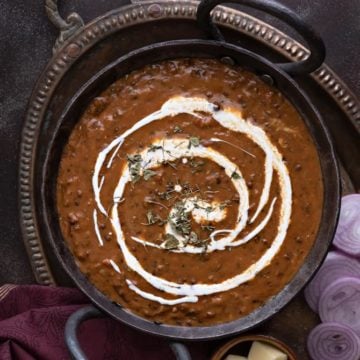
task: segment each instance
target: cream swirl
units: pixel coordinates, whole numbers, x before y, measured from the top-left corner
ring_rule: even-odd
[[[164,103],[160,110],[155,112],[140,120],[133,126],[109,144],[105,149],[100,152],[95,165],[92,182],[97,209],[94,210],[95,231],[98,237],[100,245],[103,244],[97,222],[97,211],[110,217],[117,241],[127,266],[155,288],[169,294],[182,297],[175,299],[169,299],[146,292],[137,287],[130,279],[126,280],[129,288],[144,298],[164,304],[171,305],[184,302],[196,302],[199,296],[208,295],[232,289],[252,279],[270,263],[281,247],[285,239],[291,216],[292,200],[292,194],[290,177],[281,155],[261,128],[244,120],[239,112],[231,108],[220,110],[213,104],[202,98],[194,98],[174,97]],[[159,139],[153,143],[153,151],[144,150],[139,154],[141,159],[141,172],[159,167],[165,162],[177,159],[186,159],[196,157],[208,159],[220,165],[231,181],[239,196],[238,221],[233,229],[220,229],[213,231],[210,235],[210,240],[205,250],[188,243],[184,237],[167,223],[166,231],[174,236],[179,242],[179,246],[175,249],[165,250],[184,254],[192,253],[220,251],[230,247],[236,247],[250,241],[265,228],[272,216],[275,202],[280,202],[279,208],[280,212],[277,233],[270,246],[258,260],[242,272],[219,283],[211,284],[184,284],[172,282],[152,274],[145,270],[126,244],[118,211],[118,204],[123,195],[126,186],[131,179],[129,165],[124,166],[117,185],[113,194],[113,207],[109,215],[101,202],[101,190],[105,180],[104,176],[100,176],[100,172],[104,165],[106,158],[112,154],[106,166],[110,168],[116,155],[126,138],[141,128],[155,121],[171,116],[175,116],[183,113],[189,114],[201,119],[205,114],[209,115],[223,127],[245,135],[261,148],[265,155],[264,172],[264,184],[258,205],[253,215],[249,220],[249,192],[245,181],[238,167],[226,157],[209,146],[198,145],[189,147],[186,139],[176,138]],[[203,214],[194,208],[195,203],[203,200],[196,197],[189,197],[184,205],[187,212],[191,212],[193,217],[201,219]],[[272,198],[268,207],[271,186],[274,171],[278,174],[280,189],[280,199]],[[253,223],[267,205],[266,216],[245,236],[241,237],[241,233],[248,223]],[[151,247],[164,248],[164,244],[158,245],[143,239],[133,236],[132,240]],[[223,218],[226,213],[219,211],[214,215],[214,220]],[[217,241],[215,237],[220,234],[228,234]],[[214,137],[213,142],[223,141]],[[238,176],[232,177],[235,170]],[[240,149],[251,156],[245,149]]]

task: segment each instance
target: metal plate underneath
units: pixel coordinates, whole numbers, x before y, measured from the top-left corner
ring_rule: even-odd
[[[52,59],[42,75],[33,93],[25,123],[21,147],[20,168],[20,208],[24,239],[37,281],[42,284],[71,285],[71,282],[60,266],[46,239],[41,239],[38,232],[35,217],[29,205],[31,201],[31,170],[29,163],[33,155],[32,148],[45,98],[62,75],[81,54],[98,42],[115,32],[122,32],[123,42],[113,46],[121,46],[124,54],[134,47],[134,43],[138,47],[154,42],[175,39],[199,37],[199,32],[195,25],[196,2],[160,2],[155,3],[134,5],[115,10],[90,24],[82,31],[75,35]],[[324,64],[312,77],[308,76],[296,79],[313,101],[321,113],[332,135],[342,168],[343,191],[350,192],[359,188],[359,161],[360,152],[358,138],[360,111],[360,104],[338,77]],[[296,61],[307,56],[307,51],[298,43],[274,28],[244,13],[223,7],[214,12],[214,19],[226,28],[225,35],[228,41],[239,44],[276,62],[284,61],[284,57]],[[318,321],[317,316],[310,311],[300,295],[272,319],[256,329],[257,333],[270,334],[281,339],[294,348],[300,359],[307,359],[305,348],[306,335]]]

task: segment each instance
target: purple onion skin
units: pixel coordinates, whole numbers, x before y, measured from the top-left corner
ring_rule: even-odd
[[[336,248],[342,251],[348,255],[352,256],[356,258],[360,258],[360,211],[359,213],[359,218],[354,220],[341,234],[337,234],[334,239],[333,244]]]
[[[306,288],[304,294],[308,304],[313,311],[318,312],[319,300],[321,295],[327,286],[339,279],[343,277],[355,277],[360,278],[360,262],[355,259],[346,256],[335,251],[328,252],[328,254],[323,264],[318,272]]]
[[[348,194],[350,195],[343,196],[341,200],[341,206],[339,220],[337,229],[336,233],[340,233],[347,228],[348,225],[353,222],[354,219],[360,216],[360,194]]]
[[[335,281],[326,288],[320,298],[319,305],[319,313],[320,317],[323,322],[336,322],[347,326],[360,336],[360,278],[353,278],[345,277]]]
[[[309,354],[312,360],[360,360],[360,339],[349,327],[335,323],[323,323],[314,328],[310,333],[307,340],[307,346]]]
[[[344,252],[349,255],[356,257],[360,257],[360,194],[350,194],[342,198],[340,215],[338,225],[333,244],[336,248]]]

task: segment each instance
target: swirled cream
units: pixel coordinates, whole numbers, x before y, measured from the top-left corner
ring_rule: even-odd
[[[165,293],[182,297],[175,300],[157,296],[141,290],[128,279],[128,286],[139,295],[150,300],[169,305],[176,303],[197,301],[198,297],[226,291],[234,288],[252,279],[270,263],[279,250],[285,238],[290,221],[292,204],[292,193],[290,177],[281,155],[261,128],[244,120],[240,112],[230,108],[218,109],[216,105],[202,98],[186,97],[174,97],[165,102],[159,110],[141,119],[133,126],[115,139],[104,149],[100,152],[95,165],[92,181],[95,201],[99,212],[110,216],[120,250],[128,267],[140,276],[153,287]],[[168,223],[165,230],[178,241],[175,249],[166,249],[166,242],[157,245],[148,240],[132,236],[132,240],[147,246],[183,254],[192,253],[223,251],[227,248],[240,246],[250,241],[263,230],[271,219],[275,203],[279,201],[280,211],[280,219],[277,229],[277,233],[270,247],[255,263],[239,274],[219,283],[204,283],[198,284],[176,283],[154,275],[145,270],[134,254],[130,250],[125,241],[118,210],[117,204],[123,197],[125,188],[131,180],[131,171],[128,164],[124,167],[113,195],[113,207],[109,215],[101,202],[101,185],[107,180],[99,175],[103,166],[111,167],[112,162],[125,140],[135,132],[155,121],[185,113],[200,118],[208,114],[223,127],[232,131],[244,134],[261,148],[265,155],[264,172],[264,186],[254,215],[249,220],[249,191],[243,176],[237,165],[210,146],[204,146],[200,143],[192,144],[190,139],[178,137],[159,139],[151,144],[151,150],[147,149],[137,154],[139,163],[139,177],[147,170],[153,170],[174,159],[205,158],[214,162],[223,168],[224,173],[229,177],[239,196],[238,221],[233,229],[217,229],[210,234],[210,240],[204,249],[189,243],[189,237],[180,234]],[[199,198],[190,197],[183,203],[184,211],[200,221],[203,216],[204,201]],[[268,199],[274,173],[278,175],[280,187],[280,198]],[[245,236],[241,237],[241,233],[248,223],[253,223],[267,205],[266,214],[255,228]],[[210,215],[212,221],[221,220],[225,212],[215,208],[214,213]],[[111,157],[106,166],[105,161],[110,153]],[[100,245],[104,244],[102,238],[98,236]],[[95,230],[97,218],[94,214]],[[219,239],[214,237],[226,234]],[[214,142],[222,140],[215,138]]]

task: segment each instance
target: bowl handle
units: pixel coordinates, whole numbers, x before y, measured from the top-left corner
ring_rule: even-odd
[[[77,337],[77,330],[79,326],[82,322],[92,318],[98,318],[106,315],[98,309],[94,305],[90,305],[85,307],[81,308],[72,314],[68,319],[65,326],[65,342],[73,360],[87,360],[87,357],[82,350]],[[172,350],[175,355],[177,360],[191,360],[190,354],[186,346],[182,343],[172,342],[170,346]]]
[[[251,7],[255,9],[263,11],[280,19],[295,29],[302,37],[306,42],[310,51],[310,55],[304,60],[293,63],[283,63],[277,64],[282,70],[292,75],[297,75],[310,73],[318,68],[324,61],[326,52],[324,44],[322,39],[312,27],[304,22],[296,13],[284,6],[272,0],[202,0],[198,6],[197,15],[198,24],[202,27],[209,36],[219,41],[225,41],[224,37],[215,23],[214,23],[210,14],[214,7],[222,3],[235,3]]]
[[[80,16],[80,15],[76,13],[72,13],[68,15],[66,19],[62,18],[60,14],[58,9],[57,0],[45,0],[45,6],[46,12],[50,20],[60,31],[60,33],[53,48],[54,53],[62,46],[65,41],[73,35],[81,28],[84,26],[84,22]]]

